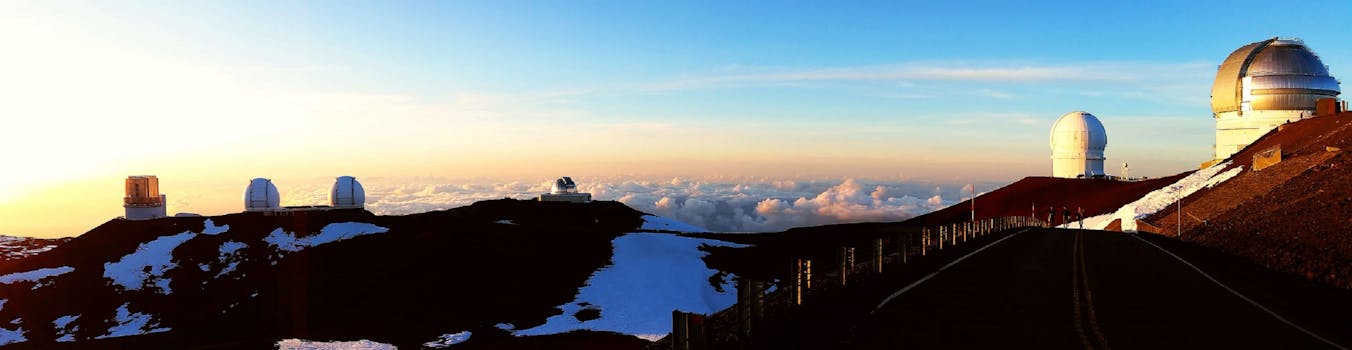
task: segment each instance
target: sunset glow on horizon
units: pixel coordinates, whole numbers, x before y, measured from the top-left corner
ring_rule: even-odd
[[[826,5],[606,2],[581,5],[543,2],[196,2],[144,1],[121,3],[0,1],[0,97],[5,171],[0,171],[0,234],[49,237],[77,235],[121,214],[122,180],[129,175],[157,175],[172,213],[225,214],[241,211],[240,196],[251,177],[269,177],[283,187],[284,205],[320,204],[334,177],[352,174],[370,187],[391,213],[461,204],[471,199],[546,191],[553,178],[568,174],[608,200],[626,199],[662,210],[661,198],[685,200],[720,191],[728,198],[766,194],[747,203],[824,193],[893,194],[859,210],[925,208],[932,195],[951,205],[964,184],[996,185],[1050,173],[1048,131],[1058,116],[1073,110],[1091,111],[1108,128],[1107,172],[1117,174],[1122,163],[1131,163],[1132,176],[1166,176],[1193,169],[1211,158],[1215,124],[1207,104],[1217,64],[1237,46],[1277,35],[1302,37],[1340,77],[1352,64],[1346,24],[1279,15],[1263,26],[1219,28],[1195,25],[1234,15],[1202,4],[1174,4],[1169,12],[1124,5],[1067,3],[1031,10],[1000,2],[954,9],[932,4],[867,3]],[[1312,4],[1349,11],[1347,2]],[[1063,18],[1095,17],[1082,27]],[[824,199],[813,208],[841,204]]]

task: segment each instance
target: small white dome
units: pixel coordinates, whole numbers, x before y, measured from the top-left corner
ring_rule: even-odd
[[[275,210],[280,208],[280,196],[277,188],[270,179],[262,178],[256,178],[251,180],[249,185],[244,193],[244,202],[246,211],[260,211]]]
[[[1050,136],[1050,146],[1052,151],[1053,167],[1053,175],[1059,177],[1089,177],[1101,175],[1105,175],[1102,164],[1105,159],[1104,153],[1107,142],[1106,130],[1102,123],[1093,115],[1082,111],[1073,111],[1062,116],[1054,123]]]
[[[569,177],[564,176],[556,180],[551,190],[551,194],[560,194],[577,193],[576,185],[573,180]]]
[[[1053,126],[1050,139],[1050,144],[1055,158],[1057,154],[1074,155],[1080,155],[1092,158],[1102,158],[1107,142],[1106,130],[1101,122],[1096,117],[1089,113],[1081,111],[1074,111],[1060,117]]]
[[[364,205],[365,195],[363,186],[352,176],[339,176],[336,180],[330,193],[330,201],[332,206],[338,208],[362,208]]]

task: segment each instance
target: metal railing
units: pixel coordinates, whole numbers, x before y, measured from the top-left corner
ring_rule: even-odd
[[[773,283],[737,278],[738,301],[732,307],[707,315],[673,311],[673,333],[649,346],[650,349],[696,350],[722,348],[736,348],[753,342],[757,325],[773,319],[794,317],[795,308],[812,301],[813,296],[824,292],[843,289],[854,283],[883,276],[892,269],[900,269],[915,258],[938,254],[969,241],[999,232],[1029,227],[1051,227],[1046,221],[1024,216],[1012,216],[921,228],[919,232],[909,232],[872,239],[867,259],[857,259],[858,247],[841,247],[838,251],[837,268],[822,272],[813,271],[813,264],[811,259],[796,259],[790,263],[789,277]],[[766,285],[773,285],[772,290]]]

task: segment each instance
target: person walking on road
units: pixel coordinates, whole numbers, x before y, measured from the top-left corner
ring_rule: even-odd
[[[1084,228],[1084,212],[1082,207],[1077,207],[1077,219],[1079,227],[1079,229],[1083,230]]]

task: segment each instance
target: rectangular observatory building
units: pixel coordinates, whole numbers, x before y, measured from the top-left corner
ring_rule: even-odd
[[[157,177],[152,175],[143,175],[141,176],[129,176],[125,182],[125,194],[124,198],[125,218],[129,220],[145,220],[166,217],[167,213],[165,203],[167,197],[159,192]]]

